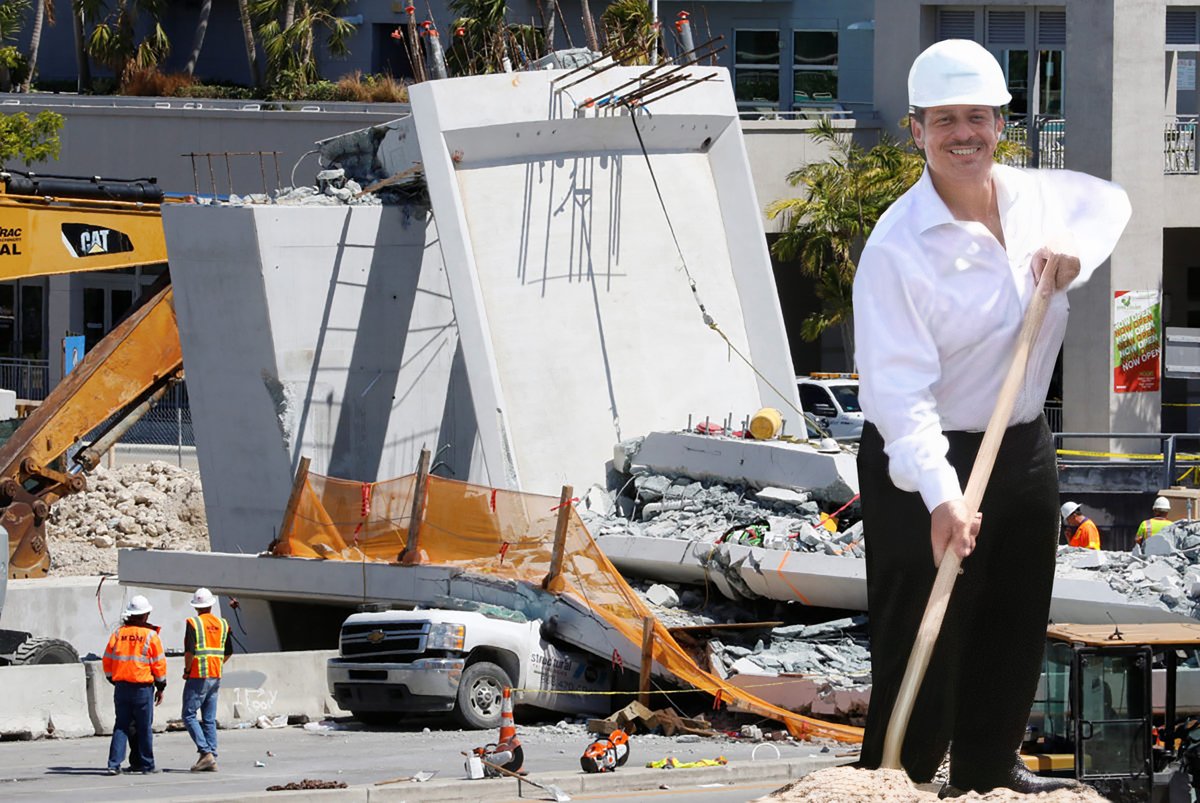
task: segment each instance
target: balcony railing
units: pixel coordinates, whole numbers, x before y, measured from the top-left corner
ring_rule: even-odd
[[[13,358],[0,358],[0,388],[14,391],[19,399],[32,400],[44,400],[50,389],[48,360]]]
[[[1065,165],[1065,135],[1066,121],[1062,118],[1043,115],[1034,115],[1032,137],[1028,117],[1024,115],[1011,115],[1006,122],[1004,135],[1007,140],[1022,146],[1022,153],[1009,162],[1015,166],[1063,169]]]
[[[1167,116],[1164,131],[1164,175],[1192,174],[1198,174],[1196,135],[1198,119],[1198,115]]]

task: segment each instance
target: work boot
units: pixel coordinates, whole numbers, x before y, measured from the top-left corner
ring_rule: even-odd
[[[1019,756],[1014,756],[1014,762],[1007,771],[997,773],[975,772],[973,767],[956,769],[952,761],[949,780],[939,794],[939,798],[957,797],[972,792],[985,793],[997,788],[1005,788],[1025,794],[1037,794],[1066,789],[1080,789],[1082,784],[1072,779],[1045,777],[1030,772]]]
[[[194,772],[207,771],[216,771],[216,763],[215,758],[212,753],[205,752],[200,757],[196,763],[190,770]]]
[[[199,752],[197,760],[190,768],[190,772],[195,772],[202,771],[205,762],[204,760],[207,753]]]
[[[120,765],[115,767],[107,767],[106,774],[110,776],[115,776],[120,775],[122,772]]]

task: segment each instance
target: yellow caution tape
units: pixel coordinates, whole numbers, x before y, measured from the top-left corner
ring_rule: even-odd
[[[1112,453],[1096,451],[1060,449],[1055,452],[1060,456],[1079,456],[1141,460],[1163,460],[1165,456],[1161,453],[1156,454],[1146,453]],[[1200,455],[1184,454],[1177,454],[1175,459],[1177,462],[1196,461],[1200,460]]]

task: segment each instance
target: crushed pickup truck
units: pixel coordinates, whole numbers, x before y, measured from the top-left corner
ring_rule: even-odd
[[[603,695],[563,694],[568,692],[612,690],[613,676],[610,666],[594,656],[552,643],[541,620],[530,620],[518,612],[493,606],[476,606],[478,610],[431,609],[370,611],[353,614],[341,626],[338,657],[330,659],[327,666],[328,689],[340,706],[365,723],[381,723],[393,720],[401,713],[451,711],[464,728],[496,728],[500,721],[502,689],[514,688],[514,703],[572,714],[595,715],[608,713],[609,700]]]

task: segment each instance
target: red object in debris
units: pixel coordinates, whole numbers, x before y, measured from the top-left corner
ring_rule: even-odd
[[[715,435],[724,434],[724,427],[719,424],[708,422],[702,422],[696,426],[694,431],[698,434],[707,435]]]
[[[399,40],[403,38],[403,34],[400,28],[397,28],[390,34],[391,38]]]

